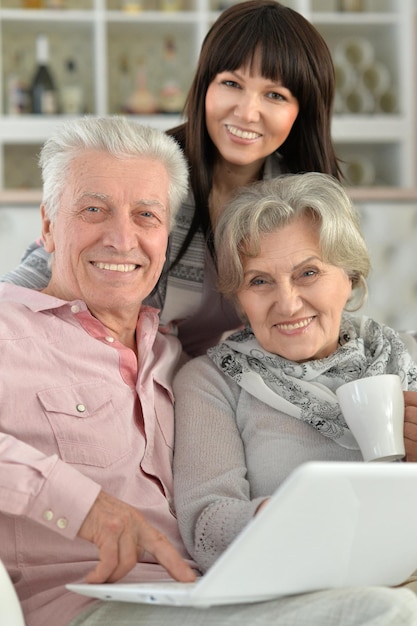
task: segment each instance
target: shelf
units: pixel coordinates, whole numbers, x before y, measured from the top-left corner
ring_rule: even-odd
[[[353,202],[358,203],[371,203],[375,202],[388,204],[397,203],[412,203],[417,204],[417,188],[379,187],[346,187],[346,191]],[[37,207],[41,204],[42,192],[39,188],[31,190],[0,190],[0,206],[7,207],[20,206],[24,205]]]
[[[23,144],[44,142],[51,133],[66,121],[72,118],[64,115],[46,117],[40,116],[27,115],[25,116],[6,116],[0,117],[0,136],[3,143],[18,143]],[[158,128],[162,130],[166,130],[177,125],[181,122],[181,117],[176,115],[156,115],[154,116],[129,116],[134,120],[141,124]],[[16,137],[16,129],[13,122],[19,123],[19,135]]]
[[[95,16],[93,10],[42,10],[28,10],[24,11],[17,9],[0,9],[0,20],[4,22],[25,22],[29,24],[36,24],[41,22],[60,23],[67,21],[80,22],[93,22]]]
[[[367,143],[371,141],[377,143],[384,143],[388,141],[397,141],[400,137],[405,136],[409,133],[409,129],[402,116],[396,115],[373,115],[335,115],[332,122],[332,133],[335,140],[340,142],[345,141],[362,143]]]
[[[63,115],[46,118],[31,115],[7,116],[7,82],[18,54],[22,76],[27,85],[33,75],[35,39],[41,28],[50,39],[51,70],[60,88],[66,61],[72,57],[79,68],[79,79],[85,93],[85,113],[93,115],[114,115],[126,110],[123,105],[137,83],[140,64],[146,58],[148,87],[156,96],[160,90],[163,40],[168,34],[177,38],[178,79],[184,92],[188,91],[203,39],[207,31],[220,14],[217,0],[184,0],[182,10],[169,12],[155,9],[156,0],[144,0],[144,10],[131,13],[121,9],[121,0],[66,0],[70,6],[65,9],[40,9],[26,10],[18,8],[20,0],[1,0],[0,14],[0,189],[35,184],[37,175],[34,157],[39,147],[54,129],[68,119]],[[341,40],[351,37],[365,39],[373,48],[375,61],[386,66],[391,78],[392,109],[375,99],[375,105],[370,114],[348,114],[344,111],[357,111],[339,96],[331,129],[336,151],[342,160],[366,159],[375,169],[374,185],[379,188],[413,188],[416,184],[416,174],[414,102],[415,97],[414,0],[366,0],[364,12],[336,12],[337,0],[283,0],[285,4],[304,14],[321,32],[333,54]],[[165,130],[181,122],[180,115],[133,116],[139,122]],[[25,177],[17,177],[16,163],[32,169]],[[394,112],[385,114],[373,112],[385,110]],[[360,84],[357,75],[352,85]]]
[[[347,141],[351,142],[366,143],[370,141],[380,143],[397,140],[399,136],[408,131],[401,117],[388,115],[381,116],[335,116],[333,120],[332,129],[334,140],[340,142]],[[0,116],[0,135],[2,142],[31,143],[45,140],[51,132],[68,118],[62,115],[47,117],[28,115],[20,116]],[[137,122],[165,130],[180,123],[182,118],[177,115],[153,115],[151,116],[132,116]],[[15,122],[19,124],[19,137],[16,136]]]

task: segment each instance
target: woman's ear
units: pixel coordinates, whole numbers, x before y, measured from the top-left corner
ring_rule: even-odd
[[[53,253],[55,249],[53,237],[53,225],[51,221],[46,214],[45,205],[42,204],[41,207],[42,231],[42,238],[45,250],[49,253]]]

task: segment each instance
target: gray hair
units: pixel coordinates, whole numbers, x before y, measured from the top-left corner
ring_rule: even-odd
[[[319,243],[323,261],[344,269],[352,282],[352,295],[349,301],[349,310],[356,310],[362,306],[367,296],[366,278],[370,269],[370,258],[365,242],[360,230],[359,214],[351,202],[341,184],[328,174],[312,173],[283,175],[271,180],[255,183],[242,189],[223,211],[215,229],[215,248],[217,257],[218,287],[221,293],[234,298],[243,283],[243,256],[255,256],[259,253],[261,236],[277,231],[301,216],[306,215],[319,225],[320,238]]]
[[[47,217],[53,222],[58,209],[61,195],[66,184],[66,174],[73,160],[86,150],[95,150],[105,152],[119,158],[147,157],[161,161],[167,170],[170,182],[168,195],[171,227],[175,222],[175,216],[188,190],[188,173],[186,161],[176,141],[161,131],[141,125],[124,117],[114,116],[112,117],[86,117],[68,122],[59,127],[54,135],[47,139],[41,150],[39,162],[42,171],[43,189],[43,202]]]

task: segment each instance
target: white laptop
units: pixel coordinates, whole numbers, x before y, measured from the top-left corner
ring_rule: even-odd
[[[268,505],[259,512],[209,570],[194,583],[165,582],[129,584],[69,584],[67,588],[78,593],[104,600],[170,605],[204,607],[223,604],[257,602],[285,595],[346,586],[383,585],[392,586],[402,583],[417,567],[417,463],[308,462],[296,469],[274,494]]]

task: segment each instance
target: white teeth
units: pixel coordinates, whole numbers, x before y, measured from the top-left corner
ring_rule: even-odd
[[[278,327],[283,329],[284,330],[291,330],[305,327],[310,323],[313,318],[314,317],[311,317],[307,319],[293,324],[277,324]]]
[[[236,127],[227,125],[226,127],[231,134],[237,137],[245,139],[255,139],[261,136],[259,133],[244,131],[237,128]]]
[[[128,272],[132,271],[136,269],[136,265],[134,264],[114,264],[99,262],[95,262],[97,263],[93,263],[94,265],[100,269],[101,269],[120,272]]]

